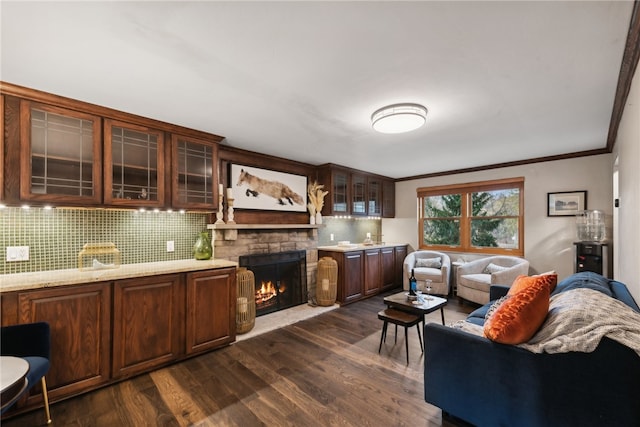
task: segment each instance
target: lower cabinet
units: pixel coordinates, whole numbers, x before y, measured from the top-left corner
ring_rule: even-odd
[[[192,354],[216,348],[234,341],[236,332],[236,303],[235,268],[228,268],[219,270],[188,273],[186,287],[187,295],[186,332],[186,354]]]
[[[139,279],[120,280],[114,283],[113,330],[113,346],[112,369],[114,379],[144,372],[177,359],[181,350],[181,332],[183,328],[180,319],[180,311],[184,305],[184,294],[180,284],[181,274],[162,276],[155,276]]]
[[[377,294],[380,290],[382,286],[382,274],[381,276],[382,269],[381,262],[382,264],[381,249],[369,249],[364,251],[365,261],[365,270],[364,280],[365,296],[369,296]]]
[[[69,285],[53,288],[0,293],[2,326],[43,321],[49,323],[51,328],[51,366],[46,378],[51,403],[137,374],[146,372],[190,356],[223,346],[235,340],[236,267],[228,267],[187,273],[180,273],[119,280],[92,284]],[[33,391],[26,401],[19,402],[11,411],[20,412],[42,404],[41,392]]]
[[[111,282],[79,286],[74,286],[21,292],[17,292],[18,316],[17,323],[48,322],[51,329],[51,367],[46,377],[50,400],[54,401],[62,397],[79,393],[87,389],[94,388],[110,381],[111,309]],[[41,393],[33,391],[26,402],[27,406],[41,404]],[[3,310],[6,308],[3,300]]]
[[[407,246],[388,246],[363,250],[344,251],[318,250],[318,258],[330,257],[337,261],[338,266],[337,301],[341,304],[346,304],[366,298],[402,285],[402,265],[407,253]]]

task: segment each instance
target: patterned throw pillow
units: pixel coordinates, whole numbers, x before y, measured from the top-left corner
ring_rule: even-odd
[[[555,288],[557,284],[557,274],[554,272],[553,274],[549,274],[530,276],[521,275],[517,277],[511,286],[507,294],[509,295],[513,295],[532,285],[540,283],[545,285],[549,288],[549,292],[552,293]]]
[[[483,271],[484,274],[490,274],[495,273],[506,270],[511,267],[504,267],[491,263],[489,263],[485,268]]]
[[[550,289],[545,280],[537,280],[518,292],[507,296],[506,300],[495,309],[484,324],[484,336],[491,340],[503,344],[520,344],[530,340],[542,325],[548,313]]]
[[[433,258],[420,258],[416,259],[415,267],[418,268],[435,268],[440,269],[442,266],[441,261],[441,257],[437,257]]]

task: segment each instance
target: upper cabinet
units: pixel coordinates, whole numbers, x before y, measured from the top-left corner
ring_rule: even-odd
[[[134,208],[177,208],[212,212],[218,209],[218,144],[223,137],[123,112],[6,83],[0,81],[0,127],[3,137],[0,153],[0,201],[15,205],[25,202],[66,206],[110,206]]]
[[[110,205],[141,207],[145,206],[154,207],[163,207],[165,198],[164,187],[164,135],[162,131],[112,120],[105,118],[104,129],[104,203]]]
[[[101,204],[102,198],[101,167],[102,163],[101,128],[101,120],[99,116],[24,100],[20,104],[20,199],[29,200],[87,204]]]
[[[326,216],[345,216],[343,215],[382,217],[394,217],[395,213],[394,207],[395,203],[394,183],[392,179],[331,164],[318,167],[318,175],[319,183],[324,185],[329,192],[322,213]]]
[[[217,176],[214,172],[218,159],[218,147],[216,143],[178,135],[172,135],[171,145],[172,173],[172,203],[174,207],[212,210],[217,208],[217,192],[213,190],[217,188]]]

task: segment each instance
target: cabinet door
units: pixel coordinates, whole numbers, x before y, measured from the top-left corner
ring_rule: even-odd
[[[364,290],[364,255],[362,251],[357,251],[353,252],[348,252],[344,254],[344,267],[342,272],[344,283],[344,290],[343,299],[345,303],[353,302],[362,298]]]
[[[179,318],[185,303],[184,295],[180,286],[180,274],[122,280],[114,283],[113,364],[112,369],[113,377],[117,378],[136,374],[175,360],[180,354],[181,331],[184,323]]]
[[[100,204],[102,200],[102,187],[101,174],[102,158],[100,129],[101,117],[24,100],[20,104],[21,171],[20,186],[20,196],[22,200],[30,200],[52,202],[88,204],[93,205]]]
[[[235,317],[236,301],[236,287],[235,268],[227,268],[214,270],[197,272],[187,274],[187,294],[186,353],[190,354],[212,349],[234,341],[236,332]]]
[[[105,119],[104,140],[105,159],[104,168],[105,204],[132,206],[162,207],[164,203],[164,135],[162,131],[156,130],[141,126]]]
[[[351,177],[351,215],[367,215],[367,203],[366,184],[367,180],[365,175],[352,174]]]
[[[364,252],[365,258],[365,273],[364,280],[365,296],[369,296],[377,293],[380,291],[382,284],[381,265],[382,265],[381,253],[380,249],[371,249]]]
[[[380,179],[376,178],[369,177],[367,180],[367,215],[372,216],[381,216],[382,210],[382,184]]]
[[[51,366],[46,378],[50,399],[55,400],[107,382],[109,378],[110,342],[110,314],[111,288],[109,283],[20,292],[18,298],[20,323],[48,322],[51,329]],[[41,400],[39,394],[29,398],[28,404],[35,403]]]
[[[349,214],[349,172],[337,170],[332,170],[331,174],[332,178],[331,191],[330,195],[332,203],[332,214],[337,215],[345,215]]]
[[[172,206],[178,208],[217,210],[218,206],[217,173],[216,169],[218,144],[212,142],[199,140],[178,135],[172,135]]]
[[[404,277],[404,266],[403,268],[404,260],[408,253],[407,246],[396,246],[395,249],[395,282],[397,286],[402,286]]]
[[[381,249],[381,261],[382,289],[384,290],[393,289],[396,285],[396,272],[395,251],[393,247],[386,247]]]
[[[388,180],[382,180],[382,216],[386,218],[391,218],[395,217],[395,185],[394,181]]]

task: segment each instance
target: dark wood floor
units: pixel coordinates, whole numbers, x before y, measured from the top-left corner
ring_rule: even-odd
[[[391,326],[380,355],[378,349],[382,322],[377,319],[377,312],[383,308],[382,296],[376,296],[229,346],[117,384],[51,405],[53,424],[60,426],[330,426],[453,426],[449,420],[442,421],[440,409],[423,402],[423,360],[415,329],[409,333],[410,364],[406,364],[402,328],[395,345]],[[1,422],[3,427],[44,425],[44,410],[37,410]],[[447,323],[464,317],[474,308],[452,299],[444,312]],[[441,322],[437,311],[428,316],[428,321]]]

